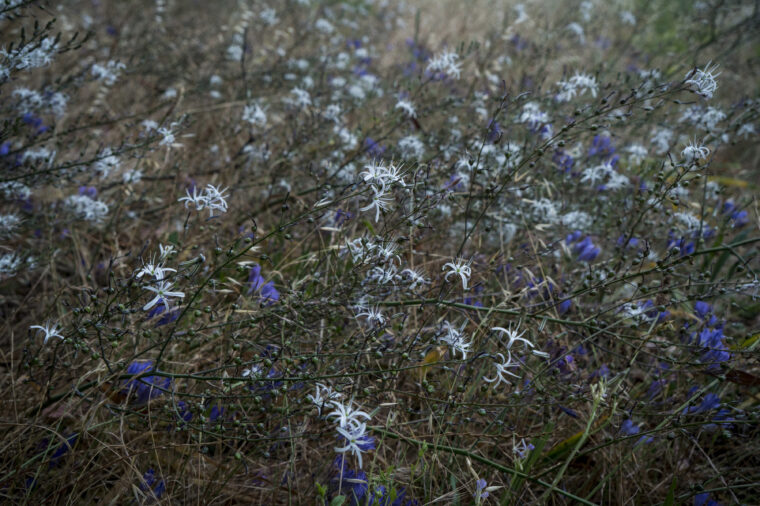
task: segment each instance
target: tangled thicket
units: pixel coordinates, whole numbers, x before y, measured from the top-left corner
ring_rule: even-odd
[[[292,0],[89,2],[6,0],[0,4],[0,310],[2,314],[2,388],[0,497],[14,503],[444,504],[682,504],[753,503],[760,487],[758,430],[760,309],[758,180],[758,3],[706,1],[439,2]]]

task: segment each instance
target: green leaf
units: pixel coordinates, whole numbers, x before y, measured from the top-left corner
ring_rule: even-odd
[[[365,219],[366,220],[362,220],[362,222],[365,226],[370,232],[371,234],[376,235],[375,229],[369,221]]]
[[[337,496],[330,501],[330,506],[339,506],[343,505],[346,500],[346,496]]]
[[[675,506],[675,492],[677,481],[676,475],[674,475],[666,498],[662,506]]]
[[[457,481],[456,477],[454,473],[450,473],[450,484],[451,490],[456,491],[457,485]],[[460,502],[458,494],[455,494],[453,499],[452,501],[452,505],[457,506],[459,506]]]

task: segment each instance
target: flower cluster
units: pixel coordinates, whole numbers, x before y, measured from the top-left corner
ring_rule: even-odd
[[[372,417],[365,412],[353,407],[353,400],[345,404],[334,400],[329,402],[336,409],[327,415],[327,419],[333,419],[337,425],[338,439],[346,445],[339,447],[335,447],[335,451],[339,453],[350,453],[356,456],[358,461],[358,467],[362,469],[362,454],[375,448],[375,438],[367,434],[367,428],[366,423],[360,419],[368,420]]]
[[[209,210],[209,216],[214,218],[214,211],[218,211],[222,213],[226,213],[228,208],[226,199],[227,197],[226,193],[227,189],[220,189],[213,185],[209,184],[199,192],[196,186],[192,186],[192,194],[190,189],[186,190],[186,196],[178,199],[181,203],[183,200],[187,209],[191,204],[198,212],[206,208]]]

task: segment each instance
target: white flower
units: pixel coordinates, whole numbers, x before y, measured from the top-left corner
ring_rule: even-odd
[[[322,116],[326,119],[330,121],[339,122],[340,120],[341,109],[338,104],[331,104],[324,108],[326,109],[322,112]]]
[[[364,166],[364,170],[359,174],[366,183],[381,185],[384,188],[398,182],[401,186],[405,186],[406,184],[400,172],[402,166],[397,166],[392,163],[386,167],[381,161],[373,160],[370,163]]]
[[[367,276],[367,281],[374,282],[378,284],[383,285],[390,283],[395,285],[395,280],[399,277],[396,266],[392,264],[382,267],[376,266],[371,269]]]
[[[378,190],[376,186],[371,186],[373,193],[371,201],[367,206],[360,208],[361,211],[367,211],[374,207],[376,210],[375,222],[379,221],[380,211],[384,211],[390,209],[393,201],[385,192],[384,189]]]
[[[191,194],[189,189],[186,190],[186,196],[177,200],[180,201],[185,201],[185,209],[191,204],[195,207],[196,210],[202,210],[205,206],[206,201],[203,191],[199,194],[197,186],[194,186]]]
[[[717,88],[717,83],[714,79],[721,73],[713,73],[717,70],[718,65],[711,66],[711,62],[708,62],[704,69],[694,69],[687,74],[685,84],[691,85],[691,89],[700,95],[708,99],[712,97]]]
[[[93,64],[91,71],[92,75],[98,80],[103,81],[108,87],[114,84],[120,75],[122,70],[126,68],[125,64],[111,60],[104,66],[97,64]]]
[[[144,173],[140,170],[130,169],[122,174],[122,181],[126,184],[135,184],[140,182]]]
[[[182,144],[176,143],[176,139],[175,132],[171,131],[178,126],[178,123],[175,122],[170,124],[169,128],[163,127],[158,128],[157,132],[163,137],[159,144],[161,146],[178,147],[182,147]]]
[[[242,120],[247,122],[255,126],[265,127],[267,123],[267,118],[266,114],[264,110],[260,105],[256,104],[246,105],[243,112]]]
[[[495,356],[499,357],[502,363],[494,362],[494,366],[496,367],[496,376],[492,378],[483,377],[484,381],[491,383],[496,382],[493,386],[496,388],[503,382],[509,384],[511,383],[505,376],[520,377],[508,370],[510,367],[518,367],[518,364],[511,362],[511,354],[508,350],[508,359],[504,358],[503,354],[499,353]]]
[[[605,184],[606,188],[610,190],[617,190],[629,185],[630,181],[626,176],[621,174],[617,172],[613,172],[610,176],[609,180]]]
[[[246,377],[257,378],[261,376],[263,372],[261,366],[253,364],[250,368],[245,369],[241,372],[242,377]]]
[[[754,124],[750,123],[746,123],[741,125],[739,129],[737,130],[736,135],[742,137],[744,140],[748,137],[757,133]]]
[[[507,349],[510,350],[515,341],[519,341],[525,343],[526,347],[534,348],[534,344],[527,339],[521,337],[526,333],[526,330],[518,334],[518,329],[512,330],[512,328],[507,329],[500,327],[495,327],[490,330],[503,333],[509,340],[507,345]]]
[[[224,213],[227,212],[227,205],[225,192],[226,192],[228,188],[220,189],[208,183],[204,191],[205,192],[206,206],[209,208],[210,214],[213,218],[213,211],[218,210]]]
[[[606,178],[611,176],[615,171],[610,161],[608,161],[596,166],[585,168],[582,174],[581,182],[590,184],[592,186],[605,180]]]
[[[329,34],[333,33],[334,29],[333,25],[330,22],[323,18],[319,18],[315,23],[314,27],[319,31],[325,34]]]
[[[394,261],[400,263],[400,258],[396,252],[397,248],[397,244],[390,242],[392,243],[380,244],[373,244],[373,252],[378,258],[382,258],[386,262],[394,263]]]
[[[543,123],[547,123],[550,119],[548,115],[540,109],[539,105],[535,102],[529,102],[524,105],[519,120],[522,123],[526,123],[533,127]]]
[[[574,33],[578,38],[581,45],[585,44],[585,35],[584,30],[582,26],[576,22],[570,22],[566,27],[566,29]]]
[[[457,275],[461,277],[462,282],[463,286],[463,290],[467,290],[467,285],[469,278],[471,275],[471,269],[468,262],[466,262],[462,259],[456,259],[452,262],[446,263],[441,270],[450,269],[446,274],[444,278],[447,282],[450,275]]]
[[[265,7],[259,15],[259,17],[265,25],[271,26],[277,24],[279,20],[275,9],[267,7]]]
[[[628,11],[624,11],[620,13],[621,20],[624,24],[628,24],[634,26],[635,26],[637,21],[635,16],[632,12]]]
[[[518,341],[524,343],[527,350],[529,347],[532,354],[545,358],[549,357],[548,353],[532,349],[536,346],[527,339],[521,337],[527,331],[518,334],[518,329],[512,330],[511,326],[507,329],[500,327],[495,327],[490,330],[504,333],[509,340],[507,344],[507,351],[510,352],[513,344]]]
[[[67,96],[59,92],[45,91],[44,95],[36,91],[25,88],[18,88],[13,91],[12,96],[18,99],[16,106],[22,113],[31,113],[37,111],[48,112],[52,112],[57,116],[62,115],[65,111],[68,99]]]
[[[538,200],[530,202],[533,209],[534,218],[544,223],[553,223],[557,221],[558,215],[556,204],[552,201],[546,198],[542,198]]]
[[[418,286],[423,285],[430,282],[424,277],[424,275],[415,270],[407,268],[401,271],[401,276],[406,275],[409,279],[410,282],[409,287],[410,290],[415,290]]]
[[[409,135],[399,140],[397,145],[402,154],[406,158],[410,158],[420,160],[423,156],[425,151],[425,147],[422,141],[417,136]]]
[[[587,229],[591,225],[593,220],[589,214],[582,211],[571,211],[561,217],[560,221],[564,227],[576,230],[580,230]]]
[[[583,94],[587,91],[594,97],[596,97],[598,92],[598,84],[595,77],[587,74],[583,74],[576,72],[571,78],[566,81],[559,81],[557,84],[561,91],[557,96],[556,99],[561,102],[566,102],[572,100],[578,93]]]
[[[199,194],[197,186],[193,187],[192,195],[189,189],[186,190],[186,196],[177,200],[180,201],[185,201],[185,205],[186,209],[191,203],[195,209],[199,211],[206,207],[209,209],[210,217],[214,216],[214,211],[218,210],[222,212],[227,212],[226,192],[226,188],[221,190],[209,183]]]
[[[467,354],[472,343],[467,341],[460,328],[459,330],[455,328],[448,322],[444,322],[443,327],[446,333],[441,339],[442,342],[448,345],[453,349],[453,353],[458,352],[462,354],[462,360],[466,360]]]
[[[24,152],[22,156],[22,161],[26,162],[30,161],[34,163],[47,161],[49,165],[51,165],[56,155],[56,151],[51,151],[44,147],[41,147],[36,149],[29,149]]]
[[[144,288],[155,293],[155,297],[142,308],[147,311],[160,302],[168,309],[170,305],[169,298],[173,297],[176,298],[184,298],[185,294],[182,292],[170,291],[172,284],[165,281],[159,281],[157,287],[148,286]]]
[[[339,427],[336,429],[340,435],[344,437],[347,442],[346,446],[342,447],[335,447],[335,451],[339,453],[351,452],[357,457],[360,470],[362,467],[362,453],[367,450],[360,445],[362,439],[366,437],[366,423],[360,423],[356,425],[348,427]]]
[[[345,404],[334,400],[330,402],[336,409],[327,415],[327,418],[335,418],[338,426],[343,428],[356,427],[363,423],[358,418],[364,418],[368,420],[372,417],[367,413],[358,409],[354,409],[352,400]]]
[[[106,178],[113,170],[117,170],[120,166],[120,161],[118,157],[114,155],[110,147],[106,147],[98,156],[92,165],[93,169],[100,174],[101,179]]]
[[[166,268],[163,267],[159,264],[155,264],[151,262],[144,265],[136,275],[136,278],[142,278],[146,274],[154,278],[155,280],[160,281],[164,279],[165,272],[169,271],[176,272],[176,269]]]
[[[10,67],[18,70],[22,70],[28,68],[36,68],[48,65],[52,62],[56,41],[54,37],[47,37],[36,43],[31,43],[15,48],[9,52],[4,48],[0,50],[0,55],[7,59]]]
[[[344,396],[342,393],[334,391],[330,386],[317,382],[316,384],[315,395],[310,394],[306,396],[317,408],[320,416],[322,407],[327,403],[331,401],[340,399]]]
[[[457,53],[449,51],[444,51],[431,59],[426,69],[431,72],[441,72],[447,74],[455,79],[459,79],[461,74],[461,64],[457,61],[459,57]]]
[[[68,208],[79,218],[96,223],[100,223],[107,215],[109,210],[107,204],[101,201],[93,199],[87,195],[72,195],[66,198],[63,204]]]
[[[671,141],[673,137],[673,131],[667,128],[657,128],[651,138],[651,143],[655,146],[657,154],[661,155],[667,152],[669,148]]]
[[[14,253],[7,253],[0,256],[0,275],[7,277],[14,276],[19,268],[21,263],[21,259]]]
[[[239,44],[234,43],[227,47],[226,54],[227,58],[232,61],[241,61],[243,54],[243,47]]]
[[[688,144],[681,153],[687,163],[691,164],[699,160],[704,159],[708,157],[710,153],[710,149],[705,146],[700,144],[695,139]]]
[[[698,232],[703,223],[703,220],[689,213],[683,212],[674,213],[674,217],[682,224],[686,231],[691,233]]]
[[[646,157],[648,153],[647,149],[643,146],[639,144],[632,144],[625,149],[629,153],[628,158],[631,163],[635,165],[640,165],[641,163]]]
[[[15,231],[20,225],[22,220],[18,215],[14,214],[4,214],[0,216],[0,237],[9,238],[15,235]]]
[[[176,252],[174,245],[169,245],[165,246],[161,244],[159,244],[160,256],[161,260],[165,260],[170,255]]]
[[[727,115],[723,111],[718,108],[710,106],[706,108],[698,106],[694,106],[685,110],[678,122],[688,122],[709,132],[715,130],[718,123],[726,119]]]
[[[370,324],[374,326],[380,326],[385,325],[386,319],[381,310],[377,307],[372,308],[366,307],[368,308],[360,308],[360,312],[356,314],[356,318],[365,317]]]
[[[29,198],[31,194],[31,189],[27,186],[17,181],[8,181],[6,182],[0,183],[0,193],[2,193],[5,198],[10,200],[15,199],[25,200]]]
[[[311,105],[312,104],[311,97],[308,91],[302,89],[298,87],[296,87],[291,90],[291,95],[293,95],[293,98],[287,97],[286,100],[289,103],[303,109]]]
[[[57,337],[64,340],[64,336],[60,333],[62,329],[59,329],[57,324],[53,324],[51,325],[48,321],[44,326],[36,325],[30,326],[30,329],[38,329],[42,330],[45,334],[43,344],[47,344],[48,340],[52,337]]]
[[[400,99],[395,105],[394,109],[399,109],[409,117],[416,118],[416,111],[414,106],[412,102],[408,100]]]

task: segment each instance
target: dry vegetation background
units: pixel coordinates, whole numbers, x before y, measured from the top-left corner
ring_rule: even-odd
[[[344,1],[6,1],[0,0],[0,398],[0,498],[10,504],[757,504],[760,491],[758,423],[760,308],[758,97],[760,5],[753,1]],[[359,426],[330,415],[342,404],[367,412],[357,452],[336,452],[348,442],[335,431]],[[718,63],[714,95],[688,79]],[[583,77],[570,101],[559,100],[560,81]],[[178,294],[148,305],[167,280]],[[501,383],[488,383],[506,357],[512,362]],[[399,168],[401,176],[362,172],[378,166]]]

